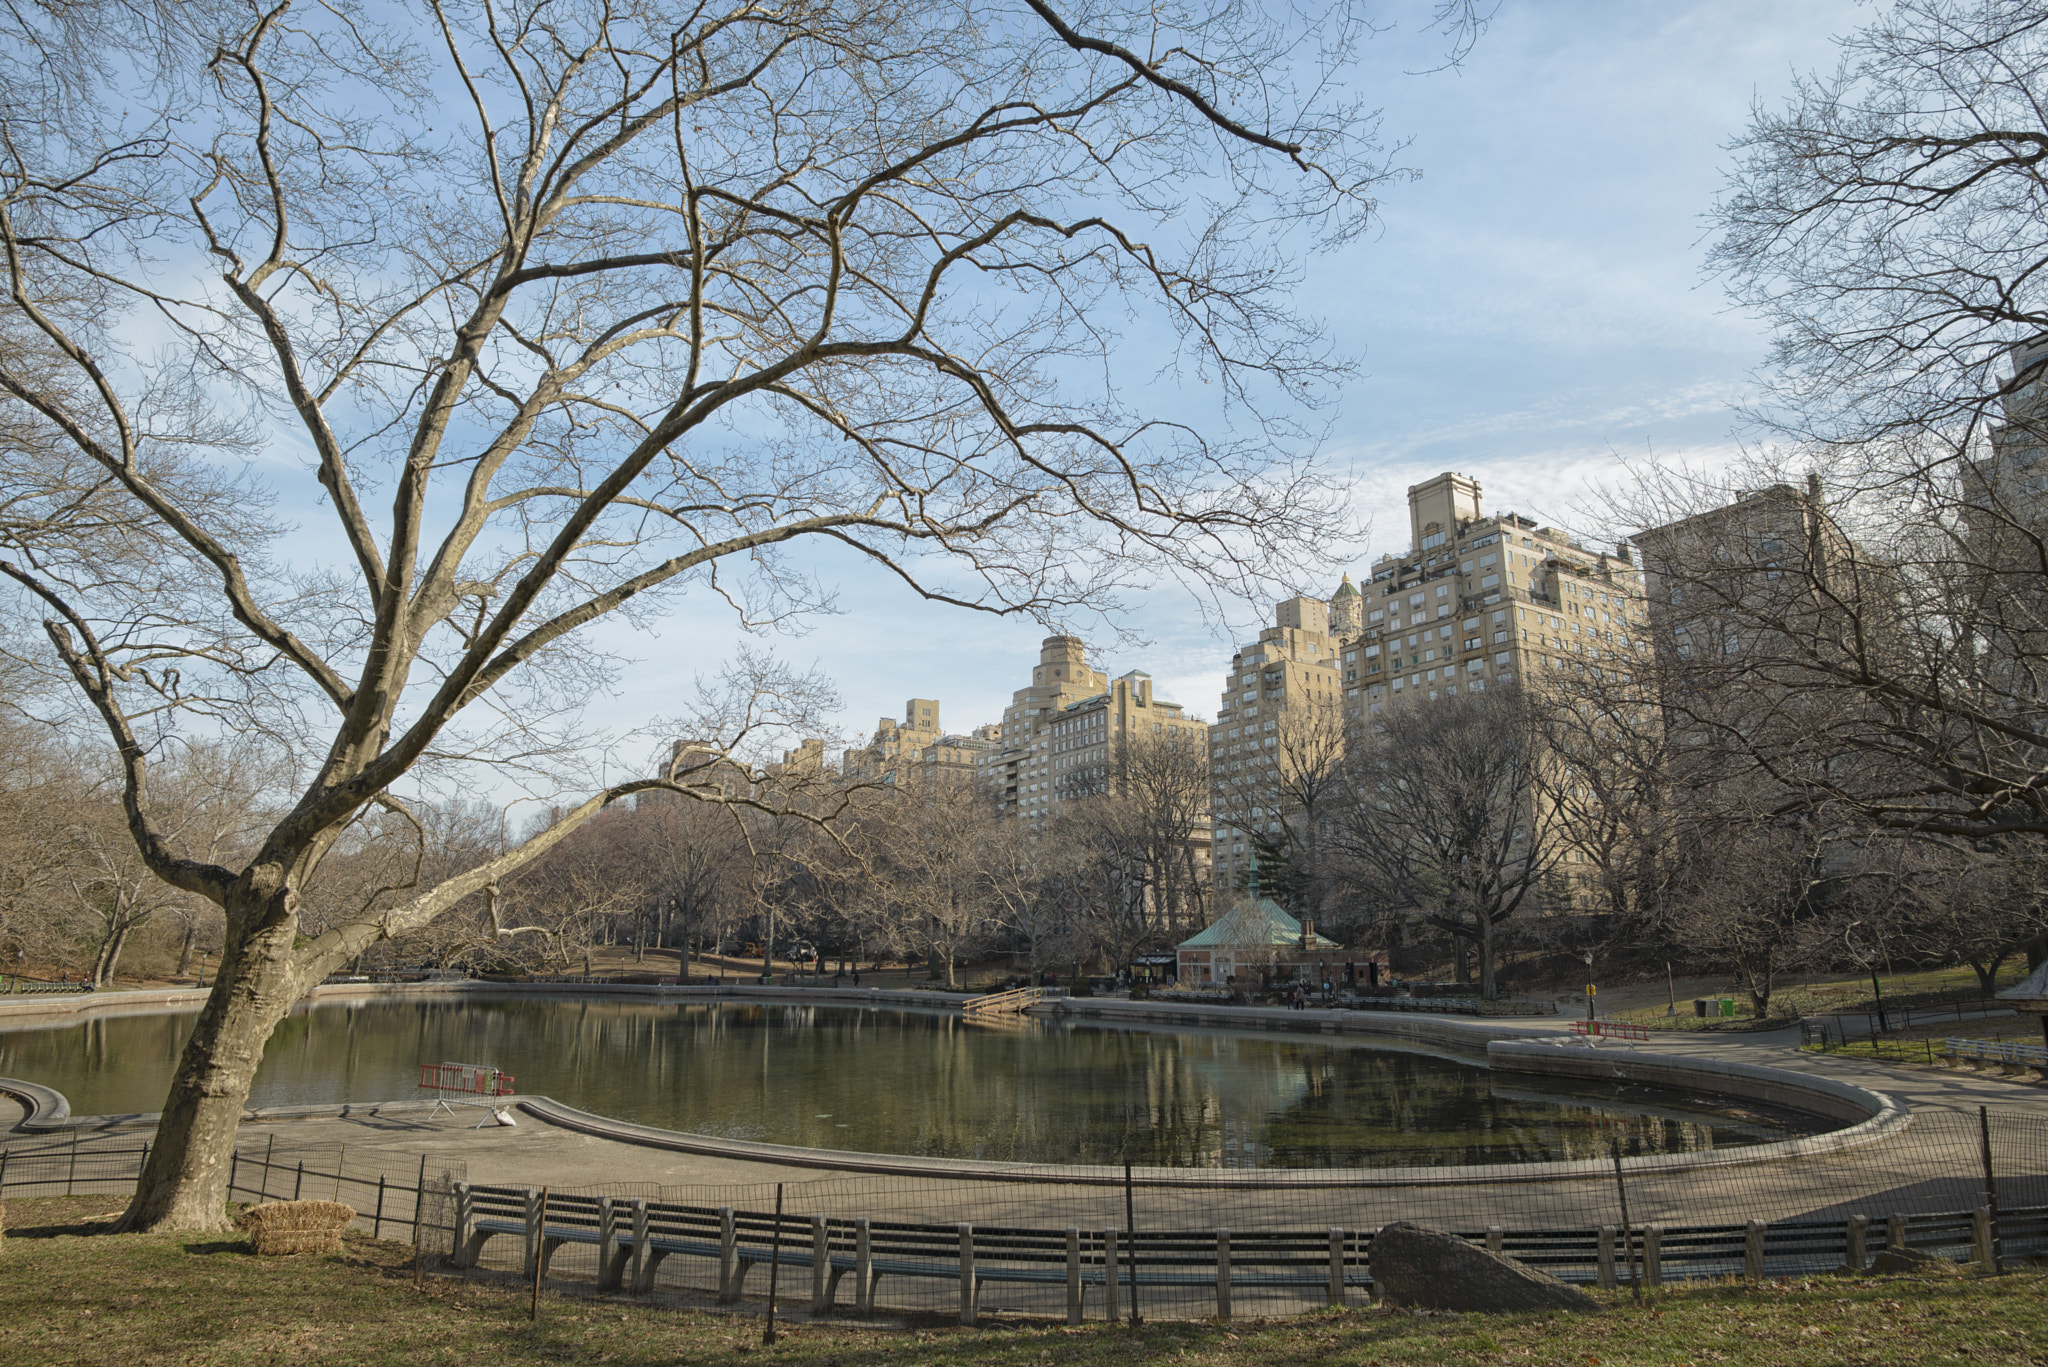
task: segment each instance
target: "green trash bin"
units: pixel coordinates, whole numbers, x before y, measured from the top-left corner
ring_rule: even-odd
[[[1731,997],[1723,997],[1720,1001],[1722,1018],[1733,1018],[1736,1014],[1735,999]]]

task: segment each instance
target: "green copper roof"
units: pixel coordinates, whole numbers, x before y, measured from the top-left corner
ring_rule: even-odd
[[[1239,901],[1208,927],[1180,944],[1182,948],[1244,947],[1249,946],[1296,946],[1301,943],[1302,925],[1271,899],[1262,898],[1255,902]],[[1319,934],[1311,939],[1310,948],[1334,949],[1339,947]]]
[[[1343,577],[1342,582],[1334,597],[1357,596],[1358,592],[1353,585],[1347,573]]]

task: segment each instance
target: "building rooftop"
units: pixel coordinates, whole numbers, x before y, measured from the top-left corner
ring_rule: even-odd
[[[1262,898],[1255,901],[1240,901],[1207,928],[1181,943],[1180,948],[1203,948],[1257,946],[1298,946],[1303,940],[1303,926],[1271,899]],[[1307,948],[1336,950],[1342,946],[1310,931]]]

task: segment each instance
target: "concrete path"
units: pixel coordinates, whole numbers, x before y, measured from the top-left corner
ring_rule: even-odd
[[[1889,1063],[1842,1053],[1823,1053],[1801,1049],[1801,1030],[1796,1024],[1779,1030],[1743,1032],[1676,1032],[1655,1034],[1647,1045],[1604,1040],[1595,1046],[1603,1050],[1653,1052],[1730,1060],[1822,1076],[1889,1094],[1915,1110],[1975,1111],[1979,1106],[2008,1111],[2035,1111],[2048,1118],[2048,1085],[2033,1077],[2013,1077],[1911,1062]],[[1569,1023],[1555,1027],[1557,1033],[1569,1033]]]

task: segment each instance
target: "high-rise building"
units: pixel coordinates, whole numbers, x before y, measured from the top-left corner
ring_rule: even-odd
[[[1277,834],[1281,823],[1300,818],[1295,768],[1309,757],[1302,752],[1341,747],[1341,684],[1333,617],[1345,622],[1356,613],[1359,595],[1347,577],[1330,602],[1299,596],[1276,605],[1273,624],[1234,654],[1214,722],[1209,728],[1211,797],[1216,832],[1211,867],[1217,908],[1226,908],[1257,854],[1258,836]]]
[[[1343,642],[1341,665],[1348,717],[1359,720],[1395,701],[1425,699],[1522,680],[1533,686],[1558,677],[1612,668],[1632,655],[1645,631],[1642,575],[1625,542],[1610,552],[1585,546],[1563,532],[1512,512],[1481,515],[1479,481],[1447,472],[1408,490],[1413,543],[1407,551],[1380,557],[1362,591],[1363,622],[1357,637]]]
[[[1210,739],[1211,783],[1217,830],[1212,866],[1219,908],[1246,882],[1259,847],[1313,838],[1305,805],[1338,786],[1329,772],[1341,764],[1345,727],[1363,723],[1395,701],[1421,702],[1521,681],[1535,685],[1625,668],[1646,635],[1641,574],[1626,544],[1604,552],[1512,512],[1485,515],[1478,480],[1449,471],[1408,489],[1412,545],[1381,557],[1361,586],[1345,578],[1329,601],[1298,597],[1277,605],[1274,624],[1235,654]]]
[[[941,706],[937,699],[913,698],[905,702],[903,721],[882,717],[867,746],[844,750],[841,772],[852,782],[908,783],[918,781],[957,785],[975,782],[978,757],[997,746],[999,727],[983,726],[966,735],[946,734],[940,726]]]
[[[1089,665],[1081,640],[1065,635],[1045,638],[1029,686],[1015,691],[998,729],[997,745],[976,758],[985,783],[1004,811],[1041,824],[1058,814],[1064,803],[1099,792],[1121,742],[1153,737],[1182,737],[1199,746],[1203,724],[1184,715],[1181,705],[1154,697],[1151,676],[1135,669],[1113,679]]]

